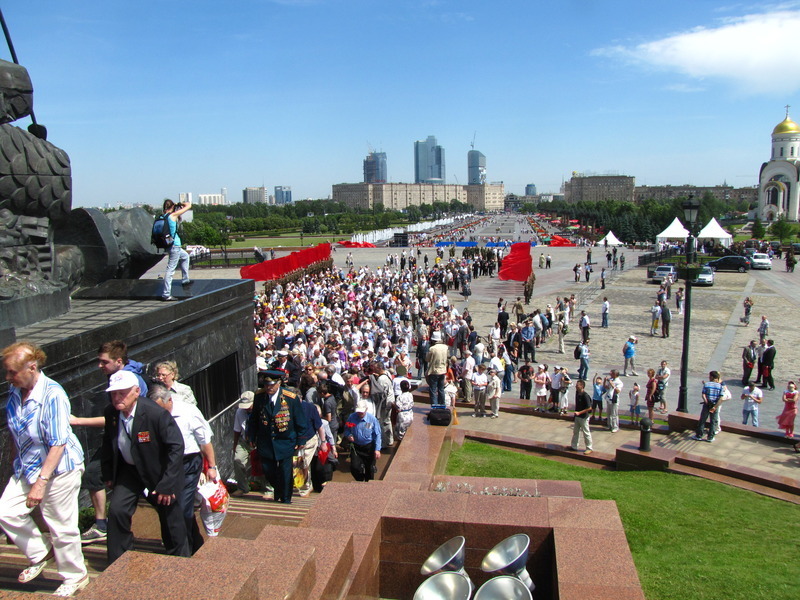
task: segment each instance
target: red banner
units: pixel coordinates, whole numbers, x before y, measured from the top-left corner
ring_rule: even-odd
[[[549,243],[550,247],[575,247],[576,244],[558,235],[553,235]]]
[[[338,244],[346,248],[375,248],[376,246],[375,244],[366,242],[339,241]]]
[[[531,247],[528,242],[515,243],[511,247],[511,251],[502,261],[502,266],[498,276],[500,280],[508,280],[525,281],[532,272],[532,260],[530,252]]]
[[[304,268],[314,263],[331,258],[331,246],[328,242],[317,246],[294,252],[286,256],[243,267],[240,270],[240,278],[245,279],[252,279],[258,281],[264,281],[278,279],[298,269]]]

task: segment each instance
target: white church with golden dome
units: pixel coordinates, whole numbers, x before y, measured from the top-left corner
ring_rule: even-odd
[[[763,164],[760,170],[758,216],[763,222],[771,222],[784,215],[787,220],[795,222],[800,221],[800,126],[790,118],[787,105],[785,119],[775,127],[772,133],[772,152],[771,159]]]

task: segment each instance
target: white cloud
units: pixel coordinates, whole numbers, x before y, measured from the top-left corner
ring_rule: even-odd
[[[680,73],[695,79],[713,78],[727,80],[747,93],[790,93],[800,88],[800,54],[795,50],[800,30],[800,10],[776,10],[772,12],[725,19],[717,28],[700,27],[660,39],[630,46],[616,46],[597,49],[591,53],[596,56],[618,58],[640,65]]]

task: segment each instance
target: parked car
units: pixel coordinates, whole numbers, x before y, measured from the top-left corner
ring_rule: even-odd
[[[750,259],[752,269],[764,269],[771,270],[772,266],[771,260],[767,254],[763,253],[755,253]]]
[[[708,266],[704,266],[701,271],[697,276],[692,282],[692,284],[697,286],[701,285],[708,286],[712,286],[714,283],[714,272],[712,268]]]
[[[769,244],[770,248],[776,253],[781,249],[781,242],[777,241],[771,241]]]
[[[662,283],[667,276],[671,276],[674,282],[677,278],[677,273],[675,267],[671,265],[659,265],[655,270],[652,275],[651,280],[655,283]]]
[[[706,263],[706,265],[716,272],[721,270],[730,271],[746,272],[751,268],[751,264],[750,260],[743,256],[735,255],[729,255]]]

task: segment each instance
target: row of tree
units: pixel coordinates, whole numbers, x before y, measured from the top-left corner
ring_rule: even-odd
[[[612,231],[623,242],[651,241],[677,217],[684,221],[684,213],[682,205],[686,198],[676,198],[668,200],[659,200],[651,199],[635,204],[628,202],[613,200],[594,202],[579,202],[574,204],[558,201],[536,204],[523,204],[522,211],[526,213],[543,213],[571,220],[578,220],[581,227],[590,227],[595,230]],[[739,208],[738,204],[720,200],[707,192],[701,200],[698,218],[698,223],[705,224],[713,217],[717,217],[734,212]]]
[[[329,200],[298,201],[287,205],[248,204],[240,203],[227,206],[210,206],[198,205],[193,208],[194,217],[193,222],[183,224],[183,239],[190,244],[199,244],[211,247],[227,245],[230,237],[252,234],[267,235],[280,232],[297,231],[307,234],[351,235],[355,233],[411,224],[427,219],[438,218],[447,213],[465,213],[473,210],[469,205],[453,200],[449,203],[440,202],[409,207],[404,211],[389,211],[379,202],[371,209],[357,209]]]

